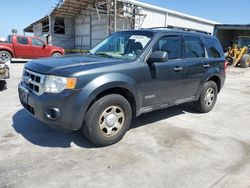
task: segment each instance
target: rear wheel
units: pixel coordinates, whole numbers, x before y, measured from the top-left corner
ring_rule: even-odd
[[[12,55],[7,51],[4,50],[0,51],[0,61],[4,63],[5,63],[9,61],[11,61],[12,57]]]
[[[240,60],[240,66],[243,68],[248,68],[246,67],[250,66],[250,55],[248,54],[244,54]]]
[[[195,109],[199,112],[204,113],[206,113],[212,110],[215,104],[217,99],[217,95],[218,91],[216,83],[213,81],[209,81],[204,85],[198,100],[194,104]]]
[[[83,126],[82,128],[85,135],[89,140],[98,146],[105,146],[113,144],[117,142],[122,139],[126,132],[129,128],[131,122],[132,116],[132,112],[131,107],[129,103],[123,96],[115,94],[111,94],[103,97],[95,102],[90,108],[87,112],[85,116]]]

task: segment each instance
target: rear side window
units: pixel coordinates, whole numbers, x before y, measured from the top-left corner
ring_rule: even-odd
[[[28,45],[29,43],[28,42],[28,38],[26,37],[17,37],[17,42],[20,44],[24,45]]]
[[[213,39],[215,38],[210,38],[206,37],[205,40],[206,43],[208,48],[208,53],[209,57],[218,58],[219,58],[223,55],[220,54],[222,54],[221,50],[222,51],[221,47],[217,40]]]
[[[168,59],[177,59],[181,58],[181,44],[180,37],[178,36],[168,36],[161,38],[155,45],[152,51],[164,51],[168,52]]]
[[[205,57],[205,52],[203,44],[200,39],[201,38],[190,36],[184,36],[185,53],[185,58],[198,58]]]

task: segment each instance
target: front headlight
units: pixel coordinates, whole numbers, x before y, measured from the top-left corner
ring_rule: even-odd
[[[63,91],[65,89],[74,89],[76,85],[77,79],[75,78],[62,77],[58,76],[48,75],[45,77],[44,88],[44,92],[47,93],[59,93]]]

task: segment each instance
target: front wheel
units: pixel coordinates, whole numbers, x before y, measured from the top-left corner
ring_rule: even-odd
[[[56,53],[53,53],[51,57],[55,57],[62,56],[62,54],[58,52],[54,52]]]
[[[132,112],[131,107],[129,103],[123,96],[115,94],[111,94],[103,97],[96,101],[90,108],[87,112],[85,116],[82,129],[86,137],[92,142],[98,146],[105,146],[113,144],[117,142],[122,139],[128,129],[129,129],[132,117]]]
[[[217,99],[218,89],[216,83],[213,81],[209,81],[204,85],[198,100],[194,102],[194,106],[197,111],[202,113],[206,113],[212,110],[215,104]]]

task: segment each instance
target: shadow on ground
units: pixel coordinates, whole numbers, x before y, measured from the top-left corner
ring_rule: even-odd
[[[87,148],[95,148],[95,146],[86,139],[83,135],[81,131],[64,132],[52,129],[48,126],[42,122],[36,119],[23,109],[19,111],[12,117],[13,125],[12,125],[16,132],[22,135],[26,139],[33,144],[45,147],[62,147],[64,148],[71,147],[71,142],[80,147]],[[150,113],[144,114],[139,117],[134,119],[131,126],[131,129],[138,128],[142,126],[175,116],[182,114],[186,112],[194,112],[190,104],[186,104],[180,106],[172,107],[167,109],[155,111]]]

